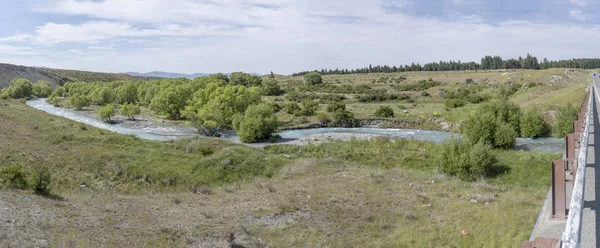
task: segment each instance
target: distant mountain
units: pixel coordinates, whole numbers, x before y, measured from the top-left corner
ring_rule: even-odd
[[[157,71],[153,71],[151,72],[144,73],[132,72],[125,72],[125,74],[128,74],[132,76],[141,76],[150,77],[171,78],[187,78],[192,79],[196,77],[207,76],[211,74],[203,73],[185,74],[179,73],[163,72]]]
[[[177,73],[169,72],[154,71],[145,73],[131,72],[126,72],[124,73],[133,76],[151,77],[170,78],[184,78],[193,79],[197,77],[208,76],[217,73],[199,73],[189,74]],[[261,76],[259,75],[261,74],[254,73],[249,74]],[[232,73],[227,73],[225,74],[229,75]]]

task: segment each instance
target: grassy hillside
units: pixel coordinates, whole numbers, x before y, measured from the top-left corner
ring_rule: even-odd
[[[0,64],[0,88],[7,88],[12,80],[16,78],[24,78],[34,82],[42,80],[50,82],[53,87],[64,84],[68,79],[47,71],[41,69],[29,67],[13,65],[9,64]]]
[[[560,154],[512,151],[495,151],[500,161],[496,168],[496,176],[486,181],[464,182],[438,174],[433,156],[436,145],[426,142],[379,139],[368,141],[335,142],[319,145],[255,148],[209,139],[157,142],[147,141],[86,126],[32,109],[17,100],[0,101],[0,168],[17,162],[27,171],[36,166],[44,165],[51,168],[53,192],[58,196],[47,198],[33,195],[27,191],[0,190],[0,219],[0,246],[86,246],[185,247],[224,247],[235,244],[251,247],[445,247],[519,246],[530,234],[550,183],[549,161],[560,158]],[[468,236],[460,235],[463,229],[469,230]]]
[[[67,79],[70,81],[96,82],[105,82],[118,81],[122,80],[124,81],[143,80],[147,80],[158,79],[154,77],[135,77],[127,74],[121,73],[109,73],[95,72],[74,70],[54,69],[41,69],[47,72],[54,74]]]
[[[591,70],[569,69],[549,69],[547,70],[498,70],[476,71],[420,72],[382,73],[342,75],[327,75],[322,77],[325,84],[311,87],[305,87],[302,77],[281,78],[281,85],[288,92],[286,96],[272,97],[267,97],[283,106],[289,102],[296,101],[301,104],[301,100],[294,100],[289,97],[289,93],[295,90],[303,97],[312,97],[321,103],[318,110],[325,112],[327,105],[333,97],[343,97],[348,108],[360,119],[372,119],[377,118],[374,114],[377,109],[382,106],[391,106],[396,115],[388,120],[397,120],[416,121],[415,128],[452,130],[452,124],[458,123],[472,112],[477,104],[466,102],[465,107],[449,108],[445,106],[447,93],[464,89],[472,91],[471,95],[494,96],[502,90],[515,89],[509,98],[525,109],[536,108],[545,114],[549,122],[554,122],[554,112],[558,106],[570,103],[579,104],[585,95],[586,84],[591,80]],[[280,112],[279,117],[284,123],[284,127],[300,127],[318,123],[317,117],[299,117]],[[388,94],[410,96],[405,100],[393,100],[360,102],[358,98],[370,92],[376,95]],[[411,90],[411,86],[418,85],[427,80],[438,81],[439,85],[425,89]]]

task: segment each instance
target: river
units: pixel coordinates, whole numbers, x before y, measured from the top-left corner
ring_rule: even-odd
[[[281,131],[279,134],[282,138],[276,144],[295,144],[302,145],[310,142],[321,141],[329,138],[334,139],[367,138],[381,136],[396,138],[412,139],[428,141],[439,143],[457,134],[447,132],[405,129],[361,128],[314,128],[310,129],[290,130]],[[123,134],[132,134],[144,139],[159,141],[163,141],[177,139],[199,137],[195,128],[181,125],[172,125],[160,123],[156,123],[152,125],[140,127],[135,127],[118,124],[108,124],[98,119],[87,116],[78,111],[66,108],[56,107],[46,102],[44,98],[39,98],[27,101],[27,105],[50,114],[62,117],[99,128]],[[534,150],[546,152],[564,152],[564,140],[555,138],[540,138],[536,139],[518,138],[516,144],[515,149],[522,150]],[[240,143],[237,135],[233,131],[223,132],[222,139]],[[269,143],[253,144],[253,146],[260,146],[269,145]]]

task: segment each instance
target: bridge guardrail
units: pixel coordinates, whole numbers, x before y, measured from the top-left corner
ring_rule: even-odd
[[[539,237],[534,240],[525,241],[522,246],[523,248],[534,247],[540,248],[545,247],[554,247],[573,248],[580,247],[582,222],[582,215],[584,202],[585,174],[587,162],[587,152],[589,140],[591,111],[592,111],[593,97],[596,97],[600,101],[600,97],[596,89],[596,79],[594,73],[593,84],[589,89],[588,92],[581,105],[577,116],[577,120],[573,122],[573,133],[569,134],[565,137],[566,149],[563,159],[552,161],[552,180],[551,197],[552,211],[550,217],[556,220],[566,220],[566,227],[560,239]],[[568,214],[566,207],[566,182],[573,183],[573,189]],[[577,148],[580,151],[576,154]]]

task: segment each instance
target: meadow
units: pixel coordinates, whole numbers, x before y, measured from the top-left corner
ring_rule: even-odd
[[[291,91],[302,92],[306,95],[312,95],[320,103],[318,110],[325,112],[327,104],[338,96],[345,97],[340,102],[344,102],[357,119],[382,119],[374,114],[381,106],[390,106],[394,111],[394,117],[383,118],[391,121],[407,121],[415,124],[407,126],[413,128],[452,131],[457,131],[458,124],[471,114],[478,104],[466,101],[463,107],[446,107],[447,93],[465,89],[470,91],[471,95],[494,96],[504,89],[515,89],[508,98],[519,105],[525,110],[536,109],[544,115],[545,120],[551,124],[556,122],[555,115],[558,107],[568,104],[577,105],[584,98],[586,85],[590,80],[591,70],[553,68],[545,70],[490,70],[468,71],[423,72],[379,73],[340,75],[323,75],[323,85],[308,88],[304,85],[302,77],[277,76],[288,96]],[[282,111],[277,114],[283,124],[283,128],[296,128],[318,124],[319,120],[314,116],[310,117],[296,116]],[[391,100],[360,102],[359,97],[370,92],[377,94],[400,94],[410,96],[405,100]],[[287,96],[265,97],[283,106],[290,102],[302,103],[302,100],[291,99]],[[430,80],[440,84],[427,88],[409,87]],[[394,127],[393,122],[389,122],[383,127]]]
[[[417,141],[378,139],[367,141],[332,142],[318,145],[254,148],[213,139],[181,140],[170,142],[153,142],[90,127],[34,110],[17,100],[0,101],[0,165],[20,164],[25,172],[39,164],[51,168],[51,197],[43,197],[21,190],[0,190],[0,206],[9,211],[3,211],[0,235],[3,246],[103,246],[180,247],[188,246],[223,247],[234,244],[249,247],[349,247],[452,247],[517,246],[529,236],[550,183],[548,161],[559,158],[560,154],[503,150],[494,150],[499,160],[494,177],[473,182],[465,182],[439,173],[433,157],[437,144]],[[461,235],[463,228],[469,231],[468,235]]]
[[[210,138],[185,139],[165,142],[149,141],[88,126],[30,108],[21,100],[0,100],[0,209],[0,246],[37,247],[41,246],[62,247],[130,246],[146,247],[515,247],[528,239],[550,186],[550,161],[561,158],[562,154],[495,149],[491,151],[497,159],[487,178],[467,181],[443,174],[437,156],[442,146],[428,142],[379,138],[367,140],[334,141],[303,146],[275,145],[258,148]],[[416,128],[458,131],[458,126],[490,96],[503,95],[525,110],[537,109],[548,123],[554,124],[558,107],[568,104],[578,105],[584,97],[590,71],[573,69],[411,72],[383,74],[323,75],[324,84],[306,85],[301,77],[275,76],[285,94],[277,96],[262,96],[262,100],[282,107],[276,114],[284,129],[320,124],[319,115],[302,116],[287,113],[286,106],[295,103],[302,107],[308,98],[315,104],[318,113],[326,113],[331,102],[341,102],[358,119],[384,119],[382,126],[393,127],[400,125]],[[43,197],[25,188],[14,187],[15,175],[35,181],[38,168],[47,168],[50,193]],[[373,114],[382,106],[391,106],[394,117],[378,117]],[[167,117],[142,106],[140,118]],[[100,107],[94,105],[85,108],[94,112]]]

